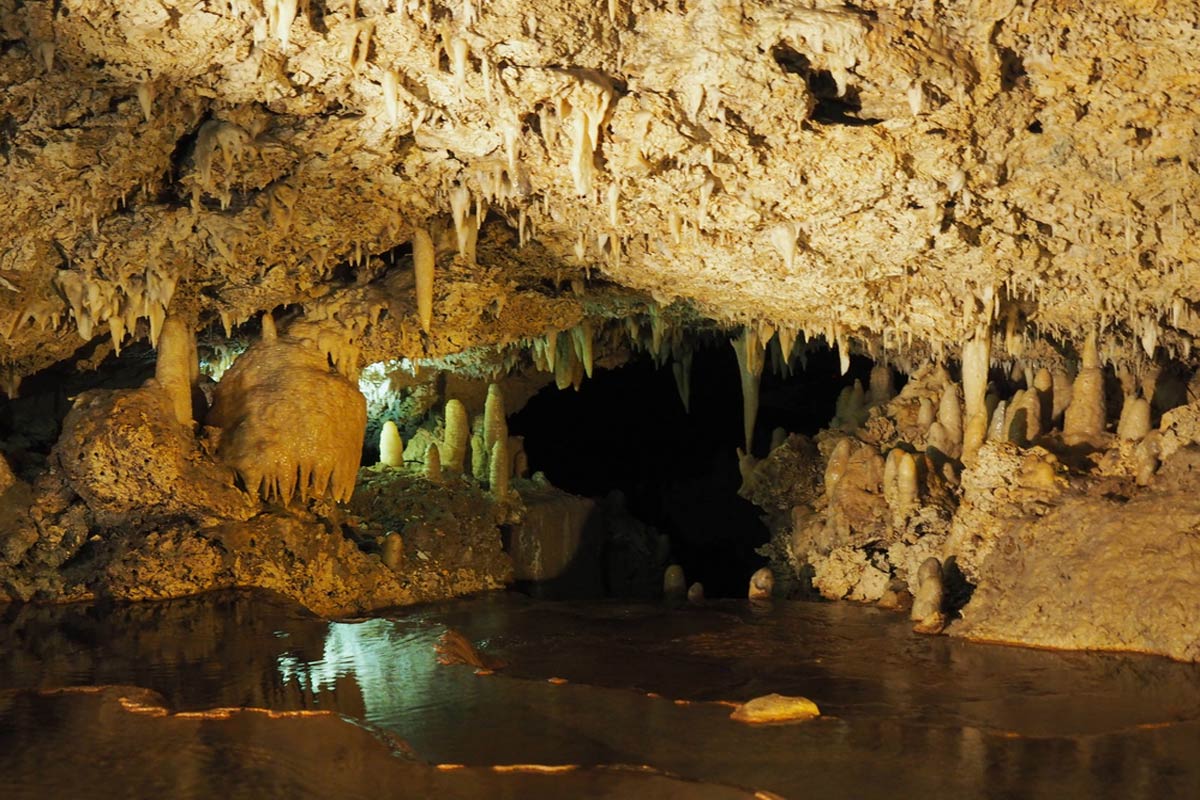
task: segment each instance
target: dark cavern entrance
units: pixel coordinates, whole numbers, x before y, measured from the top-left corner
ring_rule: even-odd
[[[630,514],[669,542],[668,561],[682,566],[688,583],[700,581],[709,597],[745,597],[748,577],[768,560],[754,551],[769,539],[760,509],[737,495],[741,481],[737,452],[743,445],[742,399],[735,353],[725,337],[711,337],[698,344],[692,360],[690,409],[685,411],[670,365],[657,367],[650,357],[641,354],[619,369],[600,369],[576,391],[546,387],[509,419],[510,433],[523,437],[531,469],[543,472],[551,484],[569,492],[613,503],[619,491]],[[855,358],[847,375],[841,376],[836,352],[822,347],[807,354],[803,368],[785,378],[767,366],[762,375],[760,404],[754,439],[754,455],[766,456],[775,427],[812,436],[831,420],[839,392],[858,377],[865,385],[871,362]]]

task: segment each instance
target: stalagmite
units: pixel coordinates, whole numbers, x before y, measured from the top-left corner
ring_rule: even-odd
[[[403,546],[403,540],[400,534],[394,531],[388,533],[383,540],[380,557],[383,564],[394,572],[398,572],[402,568],[404,555]]]
[[[1009,441],[1025,446],[1040,438],[1043,428],[1041,416],[1042,404],[1041,397],[1036,389],[1028,389],[1018,392],[1019,399],[1015,396],[1009,407],[1009,415],[1013,418],[1009,425],[1008,434]]]
[[[751,453],[754,427],[758,411],[760,382],[763,363],[763,350],[756,333],[750,326],[745,326],[740,336],[731,342],[735,351],[740,371],[743,402],[743,419],[745,446],[746,453]]]
[[[508,436],[505,403],[503,393],[499,385],[493,383],[488,386],[484,412],[483,427],[484,443],[490,453],[495,442],[502,439],[506,440]]]
[[[511,465],[508,449],[508,440],[506,436],[495,440],[490,453],[489,476],[489,487],[492,495],[498,500],[503,500],[508,497],[510,479]]]
[[[946,437],[945,442],[949,449],[944,451],[947,455],[957,458],[961,455],[963,438],[962,413],[958,392],[958,385],[952,382],[948,382],[943,391],[938,410],[937,421],[945,431]],[[982,405],[983,395],[979,399]]]
[[[964,460],[972,459],[986,436],[988,424],[986,401],[988,368],[990,364],[990,331],[985,327],[980,329],[970,341],[964,343],[962,349],[962,375],[965,422],[962,452]]]
[[[894,514],[898,504],[897,486],[898,463],[900,455],[903,451],[899,448],[889,450],[885,459],[882,486],[885,501]]]
[[[1003,400],[998,402],[992,413],[987,435],[987,441],[1000,442],[1007,441],[1007,430],[1006,426],[1008,402]]]
[[[482,416],[477,416],[473,422],[470,443],[472,476],[481,484],[487,482],[489,475],[489,459],[490,453],[484,441],[483,420]]]
[[[880,405],[889,402],[895,395],[895,387],[892,369],[888,364],[878,363],[872,367],[869,378],[869,385],[868,400],[871,405]]]
[[[457,399],[452,399],[447,401],[445,408],[445,422],[443,451],[440,455],[440,459],[445,470],[452,474],[460,474],[463,470],[470,434],[467,411],[461,401]]]
[[[381,428],[379,446],[381,463],[389,467],[403,467],[403,452],[404,448],[402,440],[395,422],[391,420],[386,420]]]
[[[183,317],[172,314],[165,320],[158,344],[155,372],[156,381],[170,396],[176,419],[190,431],[193,424],[193,393],[199,380],[199,367],[193,330]]]
[[[926,433],[934,422],[936,417],[934,408],[931,399],[927,397],[922,397],[919,399],[917,423],[920,430]]]
[[[431,235],[423,228],[416,228],[413,232],[412,246],[417,305],[419,322],[423,331],[429,333],[431,328],[433,301],[433,288],[435,264],[435,248]]]
[[[704,588],[702,584],[698,582],[695,582],[688,587],[686,598],[689,604],[698,604],[703,602],[705,598],[704,593]]]
[[[1105,431],[1106,409],[1104,390],[1104,375],[1100,365],[1097,349],[1097,338],[1094,332],[1088,336],[1084,347],[1081,367],[1073,385],[1070,404],[1066,409],[1064,420],[1064,441],[1070,445],[1083,443],[1098,444]]]
[[[1117,434],[1119,438],[1132,441],[1140,441],[1150,432],[1151,412],[1150,404],[1146,399],[1127,395],[1118,423]]]
[[[664,573],[663,582],[663,593],[668,600],[682,600],[686,595],[687,585],[683,568],[677,564],[673,564],[668,566]]]
[[[439,447],[435,444],[430,444],[427,448],[425,456],[425,477],[432,482],[440,483],[442,479],[442,468]]]
[[[824,475],[824,492],[827,499],[832,499],[838,483],[848,467],[851,450],[851,443],[849,438],[843,438],[838,441],[830,455]]]
[[[902,451],[897,460],[896,473],[896,512],[906,517],[916,508],[919,497],[918,468],[916,458],[910,453]]]
[[[1071,399],[1073,382],[1071,378],[1062,368],[1052,371],[1052,404],[1051,419],[1046,422],[1051,425],[1062,416],[1069,405]]]
[[[774,575],[769,567],[763,567],[754,572],[749,581],[748,599],[760,601],[771,599],[774,589]]]

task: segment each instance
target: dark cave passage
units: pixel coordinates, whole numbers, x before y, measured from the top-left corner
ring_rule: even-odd
[[[735,355],[727,340],[720,337],[698,348],[693,357],[691,409],[685,412],[669,365],[657,369],[650,357],[640,356],[617,370],[600,370],[576,392],[547,387],[509,419],[510,432],[523,437],[531,468],[543,472],[552,484],[574,494],[600,498],[616,490],[624,494],[630,514],[670,538],[671,561],[683,566],[688,582],[701,581],[708,596],[745,597],[748,577],[767,560],[754,551],[768,541],[768,531],[761,518],[762,511],[737,495],[741,481],[736,454],[742,443],[742,400]],[[837,352],[823,348],[809,354],[806,369],[785,379],[764,368],[754,443],[754,455],[766,457],[772,430],[778,426],[795,433],[814,434],[832,418],[838,393],[858,377],[865,385],[871,362],[856,358],[848,375],[839,375]]]

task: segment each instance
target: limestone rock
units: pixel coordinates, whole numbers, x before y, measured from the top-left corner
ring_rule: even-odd
[[[1083,495],[1069,496],[1044,515],[1015,519],[1001,529],[993,546],[972,567],[977,586],[962,614],[963,620],[950,627],[952,635],[1056,648],[1131,650],[1158,653],[1182,660],[1200,661],[1200,576],[1194,567],[1200,557],[1200,506],[1196,473],[1190,470],[1181,480],[1165,481],[1125,500]]]
[[[137,526],[146,520],[183,515],[199,521],[248,518],[255,506],[233,487],[231,476],[201,454],[187,431],[178,424],[170,395],[153,383],[139,389],[110,391],[98,390],[80,395],[64,421],[62,433],[53,455],[71,489],[84,500],[97,526]]]

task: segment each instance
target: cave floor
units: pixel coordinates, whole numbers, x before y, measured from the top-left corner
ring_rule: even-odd
[[[848,604],[720,602],[681,608],[611,602],[583,604],[548,603],[505,592],[351,621],[324,621],[270,594],[233,592],[159,603],[0,608],[0,768],[7,798],[64,797],[752,797],[757,790],[785,797],[1200,797],[1200,667],[1132,654],[1046,652],[913,635],[900,615]],[[730,720],[728,703],[774,692],[807,696],[819,705],[823,716],[805,723],[751,727]],[[434,645],[449,626],[507,665],[490,676],[436,662]]]

